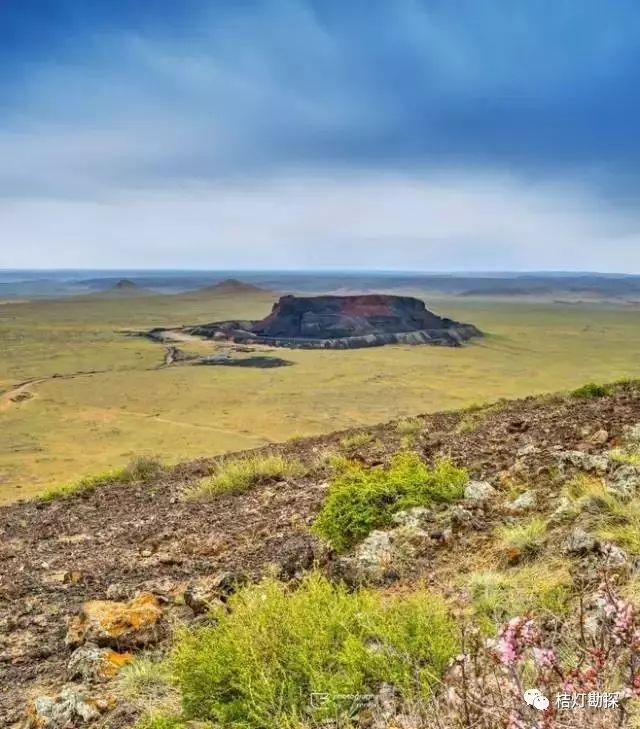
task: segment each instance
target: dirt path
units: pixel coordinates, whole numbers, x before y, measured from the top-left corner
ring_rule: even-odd
[[[0,412],[3,412],[7,410],[15,404],[17,398],[24,393],[30,392],[29,388],[34,385],[44,382],[51,378],[46,377],[44,378],[35,378],[14,386],[0,395]]]
[[[116,371],[116,370],[90,370],[64,374],[56,374],[30,379],[12,386],[7,390],[0,394],[0,412],[6,411],[14,405],[16,401],[16,397],[23,393],[29,392],[31,387],[47,382],[55,380],[69,380],[84,377],[88,377],[101,374],[107,374]],[[119,373],[128,370],[117,370]],[[129,368],[134,371],[137,368]]]
[[[255,442],[257,441],[261,444],[266,444],[274,441],[259,434],[244,434],[235,429],[227,429],[205,424],[188,422],[167,418],[149,413],[139,412],[128,410],[117,410],[118,417],[129,416],[142,419],[152,420],[157,422],[179,427],[188,428],[201,429],[242,439]],[[92,408],[93,411],[110,414],[112,411],[100,408]]]

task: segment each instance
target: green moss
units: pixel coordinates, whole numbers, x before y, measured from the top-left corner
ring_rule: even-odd
[[[215,612],[216,625],[185,633],[178,639],[171,663],[182,697],[185,718],[211,721],[222,729],[290,729],[319,724],[337,716],[340,726],[349,726],[350,703],[338,696],[375,693],[384,683],[393,685],[405,699],[427,698],[458,649],[457,630],[441,598],[424,591],[385,600],[374,592],[362,590],[351,592],[313,572],[295,592],[272,578],[234,594],[227,608]],[[327,703],[312,709],[309,699],[313,693],[327,694]]]
[[[396,455],[389,467],[366,468],[360,464],[352,463],[335,475],[330,486],[328,494],[313,527],[315,532],[327,540],[336,550],[343,552],[367,536],[372,530],[389,524],[395,512],[415,506],[428,505],[435,502],[447,502],[461,497],[468,479],[467,472],[446,461],[439,461],[430,469],[415,453],[406,452]]]

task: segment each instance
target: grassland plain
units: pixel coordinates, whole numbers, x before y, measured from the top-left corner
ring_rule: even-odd
[[[589,380],[606,381],[637,376],[640,353],[640,308],[631,305],[534,303],[426,297],[427,305],[435,311],[479,326],[489,336],[459,349],[401,346],[342,351],[279,351],[295,366],[273,369],[210,367],[175,367],[158,369],[163,353],[161,346],[141,338],[126,338],[120,331],[156,326],[264,316],[274,300],[270,293],[124,297],[100,296],[4,305],[0,309],[0,502],[33,495],[51,485],[124,465],[134,455],[157,454],[168,462],[248,448],[291,438],[482,402],[576,387]],[[34,380],[24,387],[25,399],[16,398],[15,385]],[[186,344],[186,349],[210,350],[215,344]]]

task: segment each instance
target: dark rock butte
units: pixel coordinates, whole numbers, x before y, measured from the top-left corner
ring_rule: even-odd
[[[396,343],[420,344],[424,343],[458,347],[471,337],[483,335],[476,327],[439,316],[429,311],[421,300],[412,297],[377,294],[366,295],[299,297],[291,295],[281,297],[267,317],[259,321],[226,321],[186,328],[187,332],[199,336],[243,342],[265,343],[274,346],[309,348],[354,348]]]

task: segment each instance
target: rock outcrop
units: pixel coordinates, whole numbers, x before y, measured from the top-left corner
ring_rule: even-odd
[[[298,297],[290,295],[281,297],[267,317],[258,321],[226,321],[190,328],[189,333],[210,338],[218,338],[222,335],[236,342],[266,343],[275,346],[310,348],[354,348],[396,343],[419,344],[425,343],[449,346],[458,346],[471,337],[481,336],[481,332],[474,326],[438,316],[427,309],[422,301],[412,296],[374,295]]]

